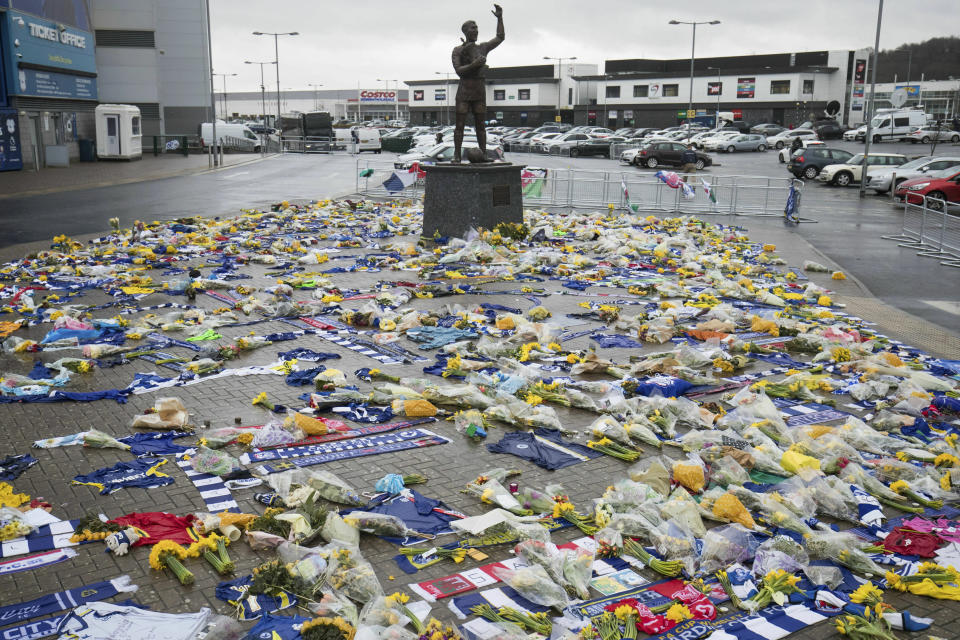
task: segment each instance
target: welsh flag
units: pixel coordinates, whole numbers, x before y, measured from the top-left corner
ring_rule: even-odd
[[[624,200],[628,209],[629,210],[635,213],[639,210],[639,204],[631,204],[630,199],[628,188],[624,176],[621,179],[621,186]]]
[[[717,199],[715,194],[712,189],[711,185],[705,179],[701,178],[701,181],[705,192],[710,201],[715,204],[717,203]]]
[[[536,198],[541,197],[547,174],[547,170],[540,168],[523,168],[521,175],[522,195]]]

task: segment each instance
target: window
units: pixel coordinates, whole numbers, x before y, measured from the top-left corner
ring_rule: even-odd
[[[773,80],[770,84],[770,93],[773,95],[781,95],[790,93],[790,87],[791,83],[790,80]]]
[[[573,103],[573,88],[568,88],[568,105],[572,105]]]
[[[606,86],[606,98],[620,98],[620,86]]]
[[[518,100],[530,100],[530,89],[518,89]]]
[[[140,118],[139,116],[134,116],[131,121],[132,131],[132,135],[141,135],[141,131]]]
[[[107,136],[117,136],[117,119],[115,115],[111,117],[107,117],[106,121],[107,127]]]
[[[662,88],[664,97],[677,97],[679,84],[665,84]]]
[[[648,85],[633,85],[633,97],[648,97],[649,87]]]
[[[894,117],[894,126],[900,127],[909,126],[910,124],[908,117]]]
[[[499,89],[501,90],[494,90],[493,95],[494,93],[494,98],[492,98],[496,101],[501,101],[505,100],[505,90]]]
[[[256,140],[257,138],[255,134],[251,131],[244,130],[246,131],[243,132],[245,138],[251,140]]]
[[[435,89],[434,92],[435,92],[434,99],[436,101],[446,101],[446,89]]]
[[[803,79],[802,92],[804,94],[814,94],[814,79]]]

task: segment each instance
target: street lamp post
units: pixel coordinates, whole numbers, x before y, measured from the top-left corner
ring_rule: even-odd
[[[698,24],[713,25],[721,24],[719,20],[703,21],[686,21],[670,20],[668,24],[673,25],[684,24],[688,24],[692,26],[692,40],[690,66],[690,75],[688,107],[688,118],[689,113],[692,109],[692,101],[694,74],[695,46],[696,28]],[[689,136],[689,127],[688,134]]]
[[[266,123],[265,100],[265,88],[263,66],[266,64],[277,64],[274,62],[245,61],[245,64],[256,64],[260,66],[261,80],[261,116],[262,120],[261,139],[261,153],[262,155],[266,153],[266,136],[265,129],[267,125]]]
[[[444,122],[445,126],[450,125],[449,110],[449,89],[450,91],[449,83],[452,72],[433,72],[436,74],[445,76],[446,83],[445,81],[444,95],[445,99]]]
[[[557,60],[557,66],[558,90],[556,121],[560,122],[562,82],[562,62],[565,60],[572,61],[577,60],[576,56],[567,58],[561,57],[555,57],[543,56],[543,59],[550,60]]]
[[[872,132],[872,121],[874,113],[874,107],[876,80],[877,60],[882,20],[883,4],[883,0],[879,0],[877,23],[875,38],[875,45],[872,53],[871,66],[871,91],[867,109],[867,126],[865,134],[865,143],[863,163],[863,168],[861,172],[861,177],[858,194],[860,198],[864,198],[867,173],[869,166],[869,153],[871,144]]]
[[[212,76],[221,76],[223,85],[223,98],[224,120],[227,120],[227,106],[226,83],[226,77],[233,77],[239,75],[235,73],[213,73]]]
[[[297,36],[300,32],[268,32],[254,31],[252,35],[272,35],[275,40],[275,55],[276,73],[277,95],[277,125],[279,126],[281,113],[280,96],[279,64],[278,49],[278,37],[282,35]]]
[[[308,83],[308,86],[313,87],[314,93],[314,111],[320,111],[320,105],[319,101],[318,88],[324,86],[323,84],[319,83]]]

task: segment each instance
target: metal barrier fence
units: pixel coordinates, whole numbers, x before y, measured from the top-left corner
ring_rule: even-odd
[[[645,212],[687,214],[705,216],[710,215],[783,217],[790,190],[794,187],[795,216],[797,221],[816,222],[799,216],[803,181],[791,178],[772,178],[752,176],[723,176],[695,173],[683,176],[694,189],[693,198],[684,197],[681,189],[671,188],[653,174],[637,172],[631,169],[623,171],[591,171],[575,169],[541,169],[528,166],[523,199],[525,207],[564,208],[606,208],[611,204],[618,209]],[[424,179],[418,179],[401,191],[389,192],[382,184],[394,174],[408,171],[393,164],[357,159],[356,193],[369,196],[413,198],[423,194]],[[703,182],[709,185],[709,195]]]
[[[345,150],[344,143],[339,143],[335,138],[327,136],[282,136],[280,139],[280,147],[281,153],[329,153],[335,150]]]
[[[960,204],[947,202],[943,200],[923,196],[922,202],[910,202],[904,200],[902,227],[899,235],[881,236],[885,239],[898,242],[898,246],[910,249],[916,249],[918,256],[939,259],[941,265],[960,268]]]

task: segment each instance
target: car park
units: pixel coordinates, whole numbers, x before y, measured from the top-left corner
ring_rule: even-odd
[[[779,150],[786,146],[791,146],[793,142],[796,138],[805,139],[817,139],[817,135],[814,130],[805,128],[800,128],[796,129],[783,131],[773,136],[768,136],[767,141],[768,147],[774,148]]]
[[[832,119],[828,119],[815,122],[810,128],[814,130],[820,140],[838,139],[842,139],[844,131],[844,127],[836,121]]]
[[[758,134],[739,134],[724,140],[718,140],[707,145],[707,150],[714,149],[731,153],[737,151],[757,151],[761,152],[766,151],[767,147],[765,136]]]
[[[927,207],[937,210],[943,209],[943,202],[954,204],[960,204],[960,168],[954,167],[929,176],[906,181],[902,183],[896,188],[895,195],[898,199],[914,204],[922,204],[926,197]]]
[[[643,166],[653,169],[661,165],[679,166],[683,164],[681,160],[682,153],[686,150],[686,145],[678,142],[654,142],[639,149],[632,162],[636,166]],[[698,151],[697,156],[696,168],[701,169],[712,164],[712,158],[708,155]]]
[[[893,185],[896,189],[901,183],[914,179],[928,177],[937,173],[951,168],[960,166],[960,155],[944,157],[933,157],[927,156],[915,159],[900,166],[877,169],[868,173],[865,187],[879,193],[885,193],[890,191],[892,182],[897,181]]]
[[[451,162],[454,152],[454,146],[452,142],[443,142],[424,152],[412,152],[398,156],[393,164],[395,169],[407,169],[415,162],[426,165],[430,165],[442,162]],[[502,160],[504,156],[502,149],[498,146],[492,146],[488,144],[486,150],[487,160],[492,161]],[[476,141],[463,140],[462,149],[480,148]]]
[[[864,168],[864,161],[866,158],[867,174],[873,169],[886,167],[899,166],[907,162],[907,157],[901,154],[883,153],[871,153],[866,157],[861,153],[855,155],[845,163],[824,166],[817,178],[822,183],[840,186],[847,186],[851,184],[860,182]]]
[[[926,125],[919,128],[900,139],[914,143],[922,143],[927,144],[935,140],[941,142],[951,142],[955,143],[960,142],[960,132],[956,131],[949,125]]]
[[[787,165],[787,170],[797,177],[812,180],[816,178],[824,167],[830,165],[847,163],[854,155],[846,150],[826,147],[823,143],[796,150]]]

